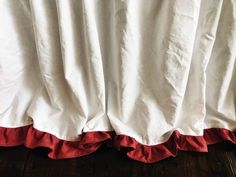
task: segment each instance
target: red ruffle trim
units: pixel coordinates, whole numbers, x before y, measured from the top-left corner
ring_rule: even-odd
[[[159,161],[170,156],[176,157],[178,150],[204,152],[208,151],[207,145],[211,144],[215,144],[224,141],[229,141],[236,144],[236,134],[233,132],[226,129],[221,128],[217,128],[205,129],[203,136],[193,136],[183,135],[176,131],[172,134],[170,138],[164,143],[150,146],[142,144],[138,142],[133,138],[125,135],[117,135],[113,132],[88,132],[81,135],[81,139],[78,141],[70,141],[62,140],[51,134],[37,130],[31,125],[22,127],[14,128],[10,128],[0,127],[0,146],[15,146],[24,144],[27,148],[45,147],[50,149],[48,156],[53,159],[71,158],[78,157],[89,154],[97,150],[100,146],[106,142],[119,150],[122,149],[127,149],[127,156],[133,159],[143,162],[147,163],[151,163]]]

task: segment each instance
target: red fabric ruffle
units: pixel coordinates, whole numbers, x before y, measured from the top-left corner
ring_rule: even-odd
[[[204,136],[194,136],[182,135],[177,131],[173,132],[170,138],[164,143],[150,146],[142,144],[138,142],[133,138],[126,135],[117,135],[113,132],[87,132],[81,135],[79,141],[70,141],[62,140],[53,135],[49,133],[40,131],[36,129],[31,125],[22,127],[12,128],[0,127],[0,146],[16,146],[24,144],[27,148],[45,147],[50,149],[48,156],[53,159],[71,158],[78,157],[89,154],[97,150],[100,146],[106,142],[119,150],[122,149],[127,149],[127,156],[133,159],[143,162],[147,163],[151,163],[159,161],[170,156],[176,157],[178,150],[204,152],[208,151],[207,145],[211,144],[215,144],[224,141],[229,141],[236,144],[236,134],[233,132],[226,129],[220,128],[216,128],[204,129]]]

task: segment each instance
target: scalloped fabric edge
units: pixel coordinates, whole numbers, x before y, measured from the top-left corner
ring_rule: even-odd
[[[49,133],[38,130],[33,127],[33,125],[28,125],[22,127],[12,128],[0,127],[0,146],[4,147],[23,145],[27,147],[32,149],[38,147],[44,147],[49,149],[48,157],[54,159],[74,158],[90,154],[94,152],[103,144],[107,144],[108,146],[112,146],[118,150],[125,150],[128,157],[132,159],[146,163],[153,163],[161,160],[171,156],[173,157],[177,156],[178,150],[188,151],[203,152],[208,152],[208,148],[207,145],[219,143],[223,141],[229,141],[236,145],[236,132],[231,131],[223,128],[214,128],[204,129],[204,136],[192,136],[180,134],[177,130],[173,132],[169,139],[165,142],[160,144],[154,145],[145,145],[140,143],[133,138],[129,136],[125,135],[116,135],[115,132],[110,131],[108,132],[104,131],[100,131],[90,132],[83,133],[78,141],[69,141],[60,139],[53,135]]]

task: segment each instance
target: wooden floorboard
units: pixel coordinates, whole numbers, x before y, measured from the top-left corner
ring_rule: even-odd
[[[22,177],[24,174],[25,167],[27,162],[27,159],[29,155],[29,150],[26,148],[22,146],[17,146],[19,147],[0,147],[0,177]]]
[[[227,142],[209,146],[209,153],[184,152],[180,151],[177,156],[168,158],[156,163],[150,164],[146,164],[127,158],[122,151],[118,151],[112,148],[102,147],[96,152],[92,154],[78,158],[57,160],[48,159],[47,154],[48,150],[45,148],[37,148],[33,150],[22,147],[6,148],[0,148],[0,177],[180,177],[236,177],[236,150],[235,146]]]
[[[27,161],[27,164],[25,168],[24,175],[23,177],[71,177],[78,176],[76,173],[77,167],[75,166],[76,164],[76,159],[70,159],[54,160],[47,157],[47,149],[41,148],[37,148],[33,150],[30,150],[30,155]]]

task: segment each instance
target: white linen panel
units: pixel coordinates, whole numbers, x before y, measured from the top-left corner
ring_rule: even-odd
[[[142,144],[153,145],[167,141],[173,131],[178,130],[181,134],[197,136],[202,135],[205,128],[224,128],[232,131],[236,130],[236,15],[236,0],[230,0],[0,0],[0,126],[12,128],[33,124],[34,128],[54,135],[63,140],[77,141],[83,132],[100,131],[114,131],[118,134],[127,135],[134,138]]]

